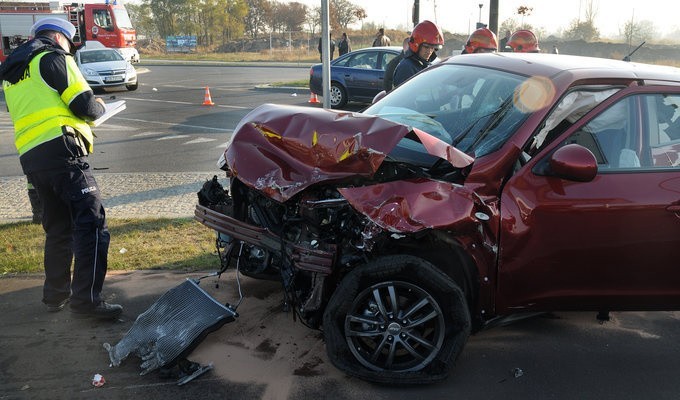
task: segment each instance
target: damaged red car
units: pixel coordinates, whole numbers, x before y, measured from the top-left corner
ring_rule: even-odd
[[[371,381],[402,384],[434,382],[446,378],[471,333],[513,316],[560,310],[679,310],[680,300],[680,69],[566,55],[500,53],[456,56],[417,75],[361,113],[263,104],[240,121],[220,162],[229,184],[222,186],[216,178],[202,189],[194,218],[218,232],[217,244],[223,269],[230,266],[251,277],[282,280],[290,306],[305,324],[323,331],[330,361],[345,373]]]

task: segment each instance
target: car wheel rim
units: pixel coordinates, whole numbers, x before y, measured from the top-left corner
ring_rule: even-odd
[[[428,365],[440,351],[445,335],[445,324],[442,312],[437,302],[429,293],[417,286],[406,282],[390,281],[372,286],[362,291],[355,299],[350,310],[345,319],[344,332],[350,350],[359,362],[366,367],[376,371],[391,371],[400,372],[420,370]]]
[[[335,86],[331,86],[330,91],[330,95],[331,105],[335,106],[336,105],[340,104],[340,103],[342,99],[342,94],[341,89]]]

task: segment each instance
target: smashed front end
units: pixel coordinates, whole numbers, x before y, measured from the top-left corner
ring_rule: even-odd
[[[354,113],[286,106],[264,105],[252,111],[239,124],[225,153],[222,168],[227,172],[228,186],[225,190],[216,177],[199,192],[199,204],[196,208],[195,219],[218,232],[217,243],[223,270],[232,265],[250,277],[282,280],[289,301],[298,315],[310,326],[319,327],[326,302],[341,279],[352,269],[381,255],[420,251],[432,237],[427,233],[437,229],[455,229],[461,232],[476,231],[478,224],[474,216],[480,202],[476,195],[459,184],[472,159],[454,148],[421,131],[374,116]],[[429,170],[389,155],[403,139],[416,142],[428,151],[426,156],[434,160],[442,158],[450,164],[445,172],[434,178]]]

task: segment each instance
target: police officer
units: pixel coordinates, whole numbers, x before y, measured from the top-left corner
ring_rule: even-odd
[[[15,130],[15,144],[20,156],[22,169],[34,186],[43,204],[43,228],[46,234],[44,257],[45,279],[43,290],[43,301],[50,311],[60,311],[69,300],[71,312],[77,317],[115,318],[122,313],[122,306],[104,302],[100,295],[106,274],[109,236],[99,189],[86,158],[93,148],[93,134],[88,123],[102,115],[105,110],[103,101],[96,98],[78,68],[72,55],[76,51],[72,40],[76,28],[68,21],[49,16],[36,22],[31,29],[33,39],[16,48],[0,67],[0,71],[6,102]],[[71,266],[74,259],[73,276],[71,280]]]

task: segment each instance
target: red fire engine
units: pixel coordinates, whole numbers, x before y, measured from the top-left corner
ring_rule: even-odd
[[[0,61],[4,61],[7,56],[18,46],[29,39],[30,28],[37,20],[47,17],[57,17],[70,21],[76,28],[76,34],[74,40],[75,45],[83,44],[87,41],[97,41],[108,47],[117,49],[124,57],[132,62],[139,62],[139,52],[135,49],[136,41],[136,34],[126,10],[121,1],[113,1],[105,0],[105,3],[93,3],[79,4],[75,3],[63,4],[58,1],[44,2],[25,2],[17,1],[0,3]]]

